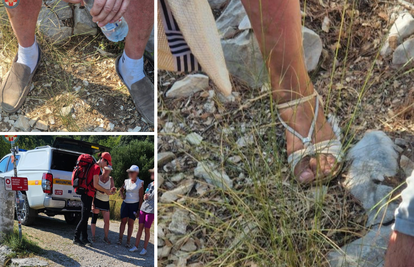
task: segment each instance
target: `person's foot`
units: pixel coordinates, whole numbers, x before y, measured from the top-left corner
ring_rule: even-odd
[[[124,246],[127,248],[131,248],[132,247],[130,243],[130,241],[127,241],[126,245]]]
[[[115,64],[116,68],[116,72],[122,81],[128,88],[137,110],[145,120],[148,124],[154,125],[154,116],[155,112],[154,107],[154,86],[152,82],[146,76],[139,80],[128,85],[127,79],[124,78],[121,72],[120,61],[121,55],[116,60]]]
[[[140,253],[140,255],[146,255],[147,253],[147,251],[144,247]]]
[[[138,248],[136,246],[132,246],[134,247],[132,248],[128,251],[133,252],[138,251]]]
[[[112,244],[111,243],[109,239],[105,237],[104,239],[104,243],[108,244]]]
[[[41,51],[37,44],[36,44],[35,48],[38,50],[38,54],[36,63],[33,69],[31,62],[25,62],[30,60],[26,58],[23,64],[20,59],[18,54],[13,61],[10,71],[6,75],[0,88],[0,92],[1,104],[3,110],[9,113],[13,113],[20,109],[24,102],[28,93],[30,92],[31,86],[31,82],[36,70],[40,63],[41,55]]]
[[[78,238],[74,238],[73,240],[73,244],[76,245],[81,246],[85,246],[85,244]]]
[[[337,160],[332,154],[318,154],[311,157],[307,156],[300,160],[296,166],[294,171],[294,175],[300,183],[307,184],[313,182],[316,176],[321,179],[330,175],[336,170]],[[294,107],[287,108],[280,111],[281,118],[291,127],[302,136],[308,136],[311,125],[315,112],[316,99],[315,97],[308,101],[299,104]],[[312,136],[312,142],[313,144],[324,141],[337,139],[333,131],[331,126],[327,121],[323,111],[323,107],[319,105],[318,117],[316,121],[315,130]],[[286,130],[287,152],[289,155],[304,148],[304,145],[302,141],[288,130]]]
[[[92,247],[92,244],[90,240],[88,239],[82,239],[81,241],[85,246]]]

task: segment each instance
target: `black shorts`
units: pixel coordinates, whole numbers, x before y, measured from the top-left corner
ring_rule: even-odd
[[[102,201],[96,198],[95,197],[94,202],[95,209],[98,209],[102,211],[109,211],[110,206],[109,205],[109,201]]]

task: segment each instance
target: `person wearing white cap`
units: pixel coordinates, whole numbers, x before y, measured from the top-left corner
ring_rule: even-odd
[[[121,195],[124,200],[121,207],[121,222],[119,232],[119,240],[117,244],[121,245],[126,225],[128,222],[128,231],[126,247],[131,248],[130,240],[133,232],[134,224],[136,217],[140,210],[143,200],[144,189],[143,188],[144,182],[138,178],[139,171],[139,167],[137,165],[133,165],[126,171],[129,178],[124,181],[124,184],[121,189]]]

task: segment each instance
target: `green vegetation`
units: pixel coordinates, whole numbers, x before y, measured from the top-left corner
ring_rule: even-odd
[[[18,230],[16,227],[13,232],[13,233],[10,234],[5,236],[3,244],[7,246],[12,250],[14,251],[10,255],[9,253],[8,258],[23,257],[31,256],[34,254],[39,254],[43,251],[42,250],[34,241],[30,240],[23,234],[22,239],[19,239],[19,235]]]
[[[85,135],[80,136],[43,136],[21,135],[16,143],[19,148],[29,150],[41,146],[49,145],[52,146],[54,141],[58,137],[72,138],[76,140],[86,141],[108,147],[112,150],[108,151],[111,153],[113,161],[113,169],[111,176],[114,178],[116,186],[120,187],[127,177],[126,170],[133,164],[140,166],[140,179],[144,180],[146,186],[151,182],[148,170],[154,168],[154,136],[121,136],[93,135],[89,136]],[[0,141],[0,156],[2,157],[10,152],[10,145],[1,138]]]

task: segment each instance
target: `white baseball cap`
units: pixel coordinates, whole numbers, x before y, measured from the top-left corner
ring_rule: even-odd
[[[139,172],[139,167],[137,165],[133,165],[125,172]]]

